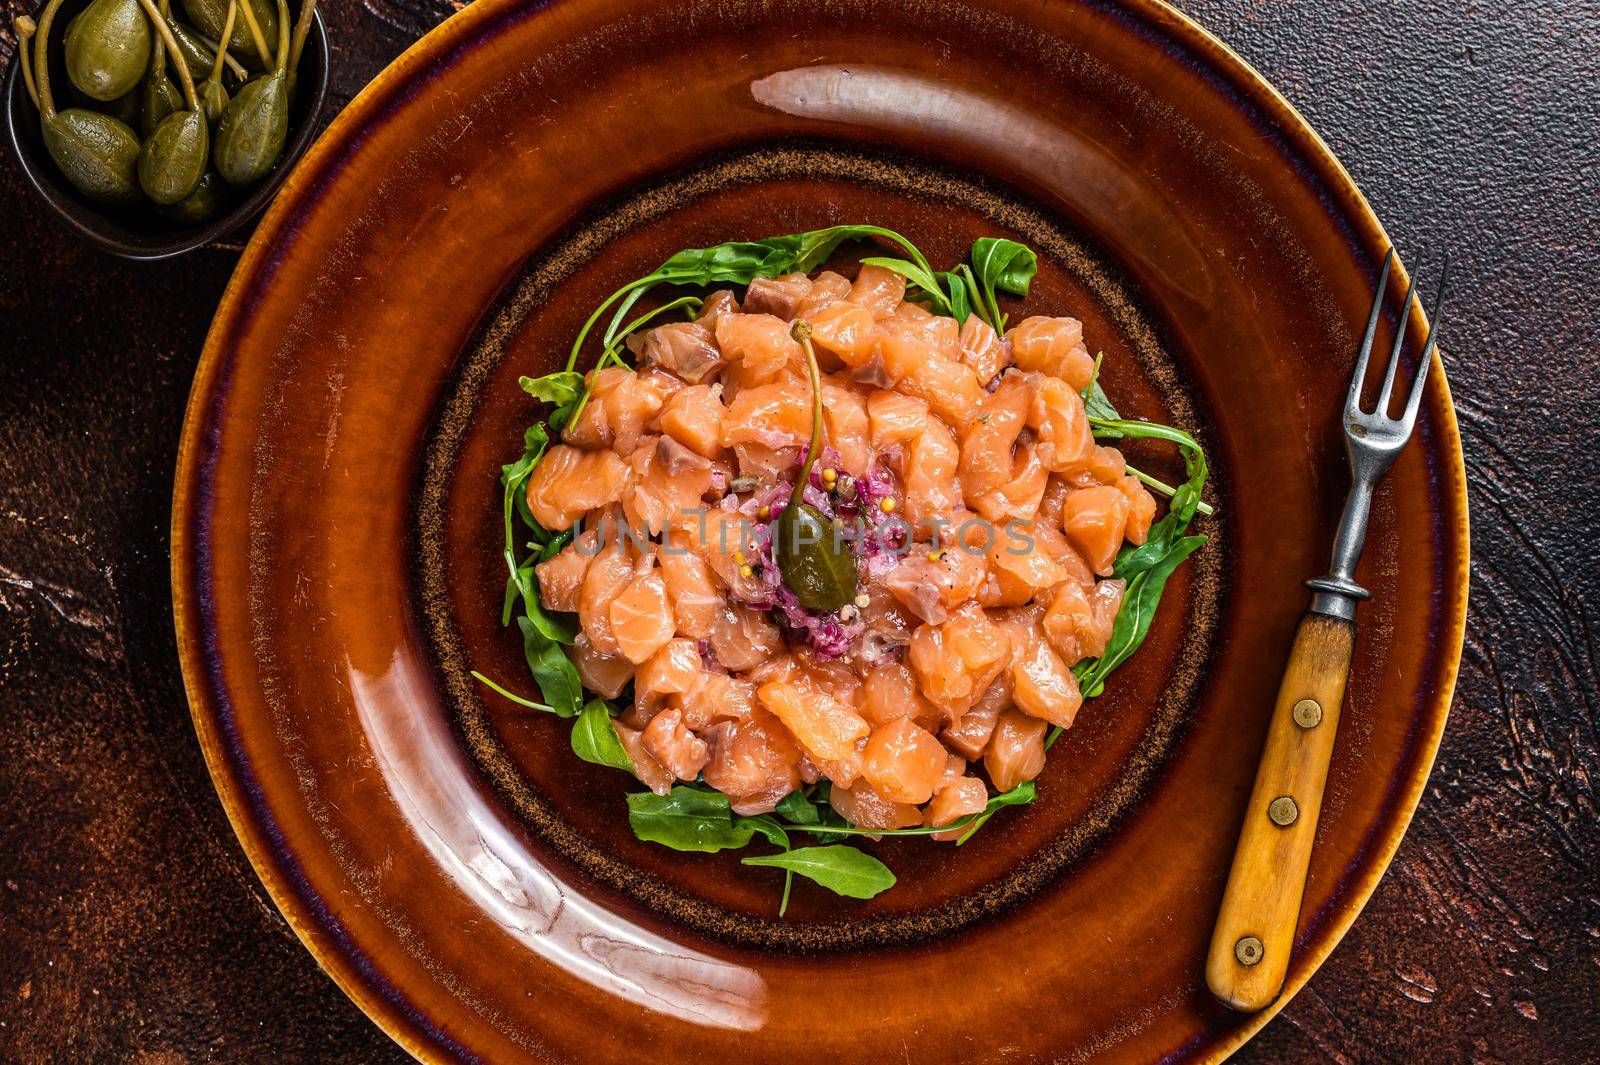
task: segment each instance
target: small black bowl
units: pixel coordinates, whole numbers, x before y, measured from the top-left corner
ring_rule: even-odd
[[[297,74],[298,90],[290,115],[289,135],[283,157],[261,183],[243,194],[243,198],[224,214],[205,224],[186,226],[161,220],[148,203],[119,208],[98,205],[84,197],[61,176],[43,145],[38,112],[28,95],[20,66],[28,49],[19,48],[6,76],[4,118],[6,134],[27,179],[63,224],[81,238],[115,255],[134,260],[156,260],[181,255],[223,237],[250,221],[265,208],[290,170],[309,145],[318,128],[329,79],[330,49],[321,11],[317,11],[301,59]],[[68,20],[87,0],[67,0],[57,14],[51,52],[59,53],[59,41]],[[53,65],[51,79],[58,106],[70,106],[70,90],[63,75],[58,76]]]

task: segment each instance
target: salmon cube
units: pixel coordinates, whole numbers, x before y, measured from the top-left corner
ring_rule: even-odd
[[[852,287],[851,280],[833,271],[823,270],[812,281],[811,290],[802,301],[798,311],[798,316],[811,322],[823,309],[847,299]]]
[[[987,790],[982,781],[975,777],[963,776],[957,780],[941,787],[923,811],[924,824],[931,826],[949,825],[966,817],[983,812],[987,806]],[[933,834],[930,838],[936,841],[952,841],[960,838],[971,829],[969,825],[951,831]]]
[[[802,752],[779,721],[758,706],[749,718],[743,721],[722,721],[707,727],[704,735],[710,750],[710,757],[702,772],[706,784],[730,796],[734,811],[746,816],[770,812],[782,798],[794,790],[801,782],[799,768]]]
[[[921,814],[915,805],[895,802],[879,794],[866,781],[858,781],[852,788],[836,786],[829,790],[829,804],[849,823],[862,829],[885,830],[912,827],[921,824]]]
[[[701,657],[693,640],[674,637],[636,670],[635,683],[636,689],[659,695],[681,694],[691,690],[700,677]]]
[[[757,692],[761,704],[781,721],[802,747],[815,761],[845,759],[855,751],[857,743],[868,736],[870,728],[865,720],[851,709],[819,691],[809,690],[793,683],[775,681],[762,685]]]
[[[675,782],[674,775],[657,761],[644,744],[641,731],[619,722],[614,724],[618,738],[633,764],[635,776],[655,794],[664,796],[670,792]]]
[[[1096,447],[1081,395],[1057,378],[1038,377],[1028,421],[1042,447],[1047,446],[1046,463],[1054,473],[1082,469]]]
[[[721,385],[694,385],[680,390],[668,399],[658,417],[657,423],[664,434],[690,450],[709,459],[719,458],[726,452],[721,440],[721,429],[727,410],[721,399],[722,389]]]
[[[1073,318],[1033,316],[1026,319],[1006,332],[1015,364],[1021,369],[1043,373],[1063,380],[1074,389],[1080,391],[1089,385],[1093,375],[1094,362],[1083,345],[1082,323]]]
[[[881,726],[895,720],[908,718],[925,727],[937,727],[943,720],[943,714],[923,696],[909,668],[901,661],[892,660],[869,671],[864,679],[860,714],[874,726]]]
[[[710,759],[709,746],[684,724],[682,711],[670,707],[657,712],[644,729],[641,738],[642,746],[661,766],[679,780],[695,780]]]
[[[870,429],[863,390],[845,377],[837,375],[822,379],[824,435],[825,444],[839,452],[838,468],[854,477],[864,476],[871,460],[869,445]]]
[[[659,551],[659,561],[671,604],[677,633],[692,639],[707,639],[725,602],[717,591],[712,572],[703,557],[692,548],[697,532],[692,528],[673,528],[670,538]]]
[[[929,410],[927,402],[889,390],[875,390],[868,395],[866,407],[869,420],[871,445],[874,451],[881,452],[889,448],[904,445],[920,436],[928,423]]]
[[[858,273],[848,297],[851,302],[866,309],[877,319],[888,318],[899,306],[905,294],[905,280],[903,276],[881,267],[863,264]]]
[[[799,448],[809,444],[812,416],[812,404],[808,384],[791,377],[758,386],[742,388],[733,399],[722,422],[721,443],[725,446],[754,443],[770,448]]]
[[[744,312],[750,314],[768,314],[786,321],[795,318],[802,303],[809,294],[813,283],[805,273],[791,273],[778,278],[757,277],[749,283],[743,303]]]
[[[904,515],[916,534],[927,535],[935,528],[934,519],[947,520],[961,508],[962,497],[957,478],[959,452],[954,435],[941,420],[929,419],[923,432],[905,448],[900,465],[904,490]]]
[[[1009,671],[1002,671],[981,698],[954,723],[940,732],[940,739],[950,750],[968,759],[978,759],[983,755],[1001,714],[1011,707],[1012,699],[1012,686]]]
[[[984,395],[977,377],[970,368],[954,360],[933,355],[914,366],[898,382],[903,391],[927,402],[931,410],[951,426],[959,430],[971,424],[978,414]],[[883,350],[888,352],[886,341]]]
[[[1046,640],[1034,638],[1028,648],[1016,656],[1012,664],[1013,696],[1017,708],[1030,715],[1065,729],[1070,727],[1083,700],[1076,678]]]
[[[1079,489],[1069,494],[1063,502],[1062,527],[1068,541],[1083,557],[1093,572],[1101,576],[1109,576],[1123,540],[1130,509],[1128,498],[1118,487],[1106,485]]]
[[[591,561],[580,588],[578,600],[578,613],[580,625],[597,651],[603,655],[614,656],[620,654],[611,626],[609,608],[616,597],[635,577],[634,568],[615,524],[610,524],[607,545]]]
[[[698,384],[724,366],[726,361],[717,345],[712,328],[702,321],[671,323],[653,328],[644,333],[640,351],[640,365],[658,367],[691,384]]]
[[[892,802],[920,805],[932,797],[946,762],[946,750],[933,735],[904,717],[874,728],[867,742],[860,772],[876,793]]]
[[[634,671],[633,664],[619,654],[604,654],[597,650],[586,632],[579,632],[575,639],[571,656],[584,688],[614,700],[632,678]]]
[[[790,324],[772,314],[723,314],[716,322],[715,335],[723,356],[733,365],[741,385],[747,386],[771,381],[791,369],[803,364],[803,355],[799,344],[790,336]]]
[[[980,698],[1004,666],[1008,657],[1008,644],[1003,634],[975,604],[968,604],[942,625],[925,625],[917,629],[911,639],[908,661],[924,695],[954,722]]]
[[[749,681],[718,673],[702,673],[694,687],[682,695],[679,700],[684,711],[684,724],[697,731],[722,721],[748,721],[757,707],[756,686]]]
[[[832,354],[846,366],[858,369],[874,357],[881,332],[869,311],[852,303],[844,302],[833,302],[815,311],[812,317],[807,319],[812,328],[811,338],[816,351]]]
[[[1001,792],[1009,791],[1024,782],[1035,778],[1044,768],[1046,757],[1044,746],[1047,724],[1044,720],[1013,710],[1001,714],[984,754],[984,765],[994,787]]]
[[[935,314],[915,303],[903,302],[883,324],[884,331],[895,335],[917,339],[928,345],[935,354],[947,359],[957,359],[959,355],[959,325],[954,318]]]
[[[546,610],[560,612],[577,612],[578,606],[579,590],[592,557],[579,551],[575,545],[569,544],[553,557],[536,565],[535,572],[539,585],[541,606]]]
[[[974,314],[969,316],[959,331],[957,356],[959,360],[973,370],[980,382],[987,384],[1011,363],[1011,353],[990,325]]]
[[[664,581],[660,573],[653,570],[632,580],[610,603],[608,613],[612,635],[621,654],[636,665],[643,663],[652,657],[671,639],[673,632],[673,619]]]
[[[1138,478],[1128,474],[1118,481],[1117,486],[1129,500],[1130,507],[1125,532],[1125,538],[1134,545],[1142,545],[1147,539],[1156,509],[1156,503],[1154,499]]]
[[[563,532],[590,511],[606,506],[620,499],[630,477],[629,467],[616,453],[609,451],[585,451],[559,443],[548,450],[528,479],[525,490],[529,511],[542,528]]]

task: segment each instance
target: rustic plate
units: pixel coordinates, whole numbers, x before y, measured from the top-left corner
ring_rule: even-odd
[[[568,1061],[951,1061],[1217,1058],[1266,1021],[1224,1011],[1204,992],[1202,962],[1305,576],[1319,571],[1345,483],[1335,411],[1386,238],[1349,178],[1288,105],[1223,46],[1159,3],[932,2],[912,5],[480,0],[428,36],[363,92],[296,169],[244,256],[208,339],[185,427],[174,507],[174,591],[181,652],[197,729],[226,808],[269,891],[324,968],[399,1043],[424,1058]],[[902,885],[867,904],[800,888],[788,921],[774,920],[777,878],[725,856],[681,856],[633,841],[623,820],[623,779],[574,760],[555,721],[512,713],[471,686],[466,668],[515,677],[519,648],[500,626],[495,479],[532,410],[515,377],[548,369],[596,299],[683,245],[868,219],[909,233],[937,260],[952,260],[977,233],[1007,233],[1038,246],[1045,261],[1028,308],[1080,315],[1123,408],[1193,427],[1216,465],[1214,541],[1173,584],[1149,644],[1052,754],[1035,807],[1006,813],[962,850],[911,842],[881,849]],[[1417,436],[1382,488],[1361,578],[1372,588],[1287,990],[1299,988],[1348,927],[1386,866],[1422,790],[1445,718],[1460,650],[1468,557],[1462,457],[1441,367]]]

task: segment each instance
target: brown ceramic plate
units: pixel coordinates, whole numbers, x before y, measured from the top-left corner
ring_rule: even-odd
[[[480,0],[427,37],[367,88],[299,165],[249,247],[215,321],[192,396],[175,492],[174,584],[181,653],[199,735],[224,802],[261,877],[322,966],[399,1043],[424,1058],[606,1062],[985,1061],[1212,1059],[1237,1046],[1267,1019],[1226,1012],[1203,989],[1203,958],[1287,644],[1346,485],[1335,414],[1386,237],[1347,175],[1288,105],[1216,40],[1159,3],[934,2],[728,5],[700,0]],[[470,685],[468,666],[510,678],[522,667],[515,638],[499,627],[498,465],[515,456],[531,407],[515,378],[548,370],[597,299],[679,247],[848,221],[888,224],[950,262],[980,233],[1012,235],[1040,249],[1043,263],[1028,309],[1082,316],[1122,409],[1194,428],[1216,467],[1214,540],[1172,584],[1149,643],[1052,753],[1035,806],[999,817],[967,848],[896,842],[879,850],[902,884],[866,904],[800,887],[788,921],[773,918],[778,877],[725,856],[680,855],[634,841],[625,824],[622,777],[572,758],[559,722],[513,713]],[[1441,368],[1418,433],[1382,488],[1361,578],[1371,589],[1287,992],[1299,988],[1352,922],[1388,862],[1422,790],[1446,714],[1462,638],[1467,558],[1463,460]]]

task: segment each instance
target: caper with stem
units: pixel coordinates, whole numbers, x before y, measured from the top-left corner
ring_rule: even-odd
[[[295,98],[298,85],[299,62],[312,24],[317,0],[302,0],[294,29],[288,65],[288,94],[291,105]]]
[[[226,42],[231,32],[238,9],[237,0],[230,0],[228,12],[221,37],[224,44],[217,52],[209,77],[200,85],[199,94],[208,122],[215,125],[230,98],[229,94],[223,83],[222,74],[227,57]]]
[[[158,204],[174,204],[184,199],[195,189],[205,172],[210,151],[209,128],[187,66],[179,62],[176,67],[187,109],[174,112],[163,119],[141,148],[138,160],[138,178],[143,191]],[[176,52],[177,46],[161,14],[150,0],[138,0],[164,42]]]
[[[238,186],[255,184],[269,172],[281,155],[287,138],[288,96],[286,69],[289,51],[289,29],[285,0],[277,0],[279,35],[277,62],[274,70],[245,84],[225,107],[218,123],[213,156],[216,169],[228,183]]]
[[[215,42],[193,28],[174,20],[169,20],[169,27],[179,46],[179,54],[188,66],[192,78],[202,79],[210,69],[218,49]],[[224,59],[227,67],[239,81],[246,80],[249,73],[231,54]]]
[[[65,69],[72,84],[92,99],[109,102],[123,96],[136,88],[148,65],[152,41],[150,27],[136,0],[94,0],[69,23],[64,40]]]
[[[858,579],[855,557],[824,513],[802,500],[810,472],[822,448],[822,404],[820,375],[810,338],[811,326],[803,319],[795,320],[791,334],[803,349],[811,384],[812,400],[812,430],[807,457],[798,475],[789,502],[776,521],[774,529],[774,552],[784,584],[793,592],[802,606],[816,611],[835,611],[855,599]]]
[[[39,96],[29,52],[29,43],[37,28],[37,23],[31,16],[20,15],[13,18],[13,27],[18,41],[17,52],[26,89],[35,106],[39,107]]]
[[[167,74],[167,52],[164,35],[158,33],[152,45],[150,67],[138,91],[138,117],[140,134],[149,139],[164,118],[183,107],[183,97],[178,87]],[[166,5],[164,0],[161,11],[165,15]],[[176,60],[174,66],[181,65],[181,60]]]
[[[241,19],[235,23],[228,40],[222,41],[222,31],[230,0],[180,0],[193,26],[214,42],[225,44],[233,55],[243,60],[245,64],[257,69],[270,69],[274,60],[269,46],[278,34],[277,15],[270,0],[241,0]]]
[[[141,144],[131,128],[112,116],[79,107],[57,111],[50,85],[48,54],[49,34],[62,0],[49,0],[39,19],[33,54],[35,82],[38,93],[42,137],[49,155],[68,182],[89,198],[107,204],[129,204],[141,199],[136,167]]]

